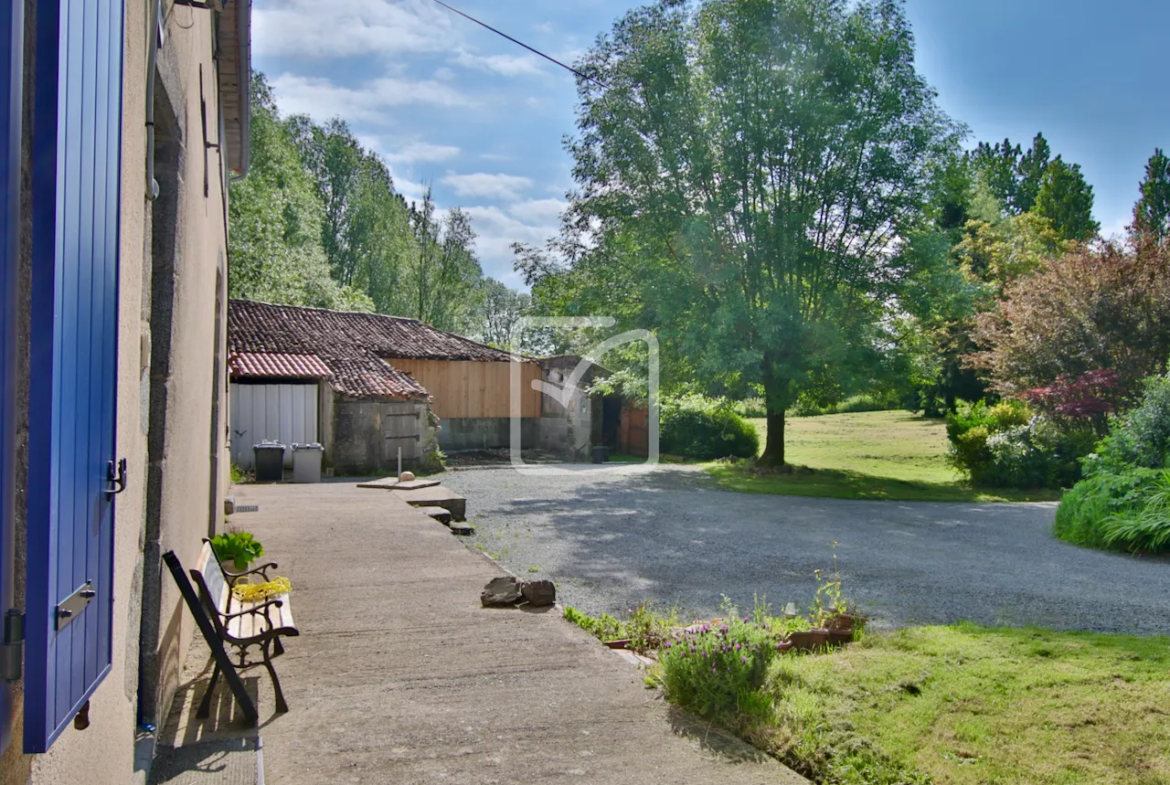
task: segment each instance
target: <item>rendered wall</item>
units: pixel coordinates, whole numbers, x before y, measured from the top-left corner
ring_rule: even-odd
[[[158,703],[166,709],[177,682],[177,669],[191,636],[191,626],[168,574],[143,574],[147,533],[148,443],[152,419],[152,385],[164,385],[167,391],[164,452],[159,470],[160,508],[153,521],[161,549],[175,548],[183,560],[192,561],[222,506],[222,479],[225,472],[226,385],[220,372],[226,337],[225,309],[217,307],[217,297],[226,298],[225,182],[217,151],[205,148],[201,117],[200,65],[211,140],[218,141],[216,84],[209,12],[163,4],[170,12],[161,68],[183,132],[178,221],[170,232],[177,244],[168,353],[171,374],[161,376],[154,367],[159,336],[152,335],[152,295],[158,284],[152,277],[151,205],[146,198],[145,163],[147,155],[145,133],[146,60],[148,39],[147,0],[127,0],[124,29],[123,126],[119,285],[117,453],[129,461],[127,490],[117,497],[115,517],[113,668],[90,700],[90,726],[83,731],[68,727],[45,755],[27,756],[20,753],[21,703],[19,692],[14,707],[14,742],[0,761],[0,783],[142,783],[146,772],[135,767],[140,634],[144,596],[157,603],[160,638]],[[23,193],[28,194],[27,140],[32,131],[31,84],[26,81]],[[18,412],[18,448],[27,441],[27,393]],[[25,0],[26,32],[34,26],[37,0]],[[26,520],[18,513],[16,548],[23,552]],[[28,281],[28,240],[22,241],[21,276]],[[26,74],[35,56],[31,34],[26,34]],[[18,560],[16,603],[23,602],[23,571]],[[22,388],[27,391],[27,358],[21,358]],[[27,326],[27,302],[19,320]],[[27,328],[19,338],[27,351]]]

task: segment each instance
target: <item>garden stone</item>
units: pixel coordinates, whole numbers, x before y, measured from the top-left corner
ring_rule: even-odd
[[[481,600],[484,607],[503,607],[513,605],[522,598],[522,582],[514,576],[503,576],[491,579],[481,594]]]
[[[555,604],[556,596],[555,586],[552,581],[545,579],[538,579],[524,582],[522,589],[523,598],[533,607],[543,607]]]

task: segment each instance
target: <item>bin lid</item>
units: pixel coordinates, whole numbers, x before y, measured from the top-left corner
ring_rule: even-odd
[[[292,450],[318,450],[323,451],[323,446],[318,443],[310,443],[306,444],[292,444]]]
[[[283,451],[285,449],[285,445],[275,441],[268,440],[264,440],[259,443],[254,445],[254,450],[272,450],[279,449]]]

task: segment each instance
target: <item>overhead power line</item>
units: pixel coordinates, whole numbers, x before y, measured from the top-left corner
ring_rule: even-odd
[[[500,36],[572,73],[581,78],[592,82],[602,87],[608,87],[606,84],[566,64],[479,20],[453,7],[442,0],[433,0],[438,4],[458,15]]]

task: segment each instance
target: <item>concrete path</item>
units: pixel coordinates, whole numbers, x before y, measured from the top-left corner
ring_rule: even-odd
[[[359,489],[348,483],[315,485],[244,486],[234,489],[237,504],[258,505],[261,511],[232,515],[231,525],[254,532],[293,586],[292,602],[301,637],[290,639],[277,665],[291,712],[276,716],[268,678],[259,679],[266,785],[314,785],[348,783],[612,783],[804,783],[803,779],[744,744],[675,711],[642,685],[639,672],[562,618],[559,612],[490,611],[480,608],[479,591],[501,569],[463,546],[445,527],[384,491]]]

